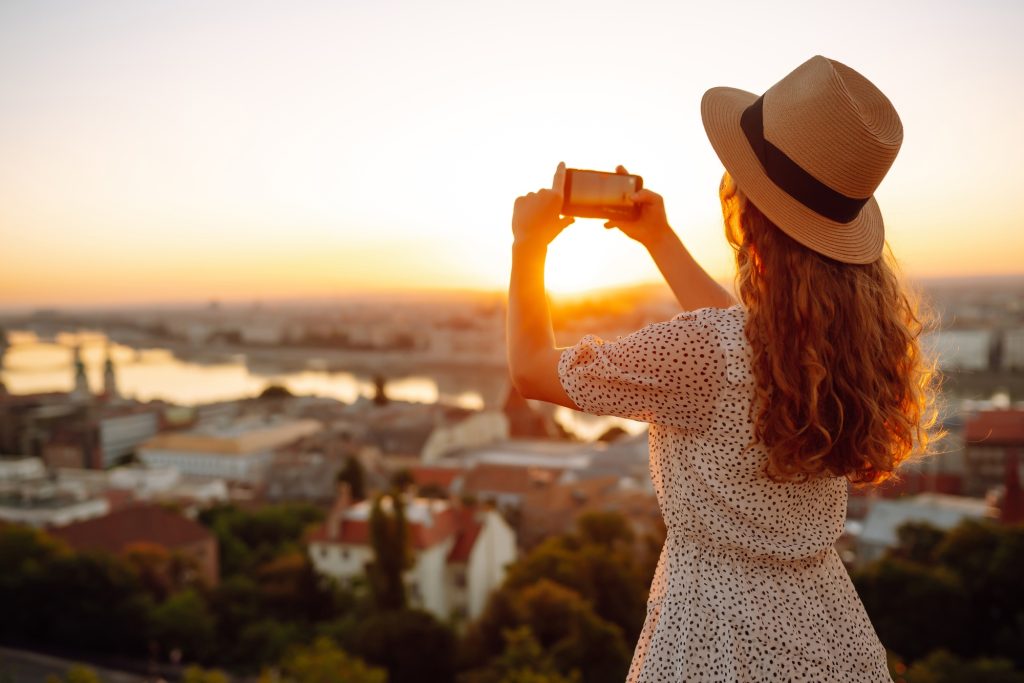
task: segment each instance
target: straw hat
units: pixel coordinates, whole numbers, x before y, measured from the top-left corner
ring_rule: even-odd
[[[773,223],[803,245],[838,261],[861,264],[873,262],[881,255],[884,241],[884,226],[880,210],[873,194],[897,155],[903,139],[902,124],[891,102],[865,77],[844,64],[815,55],[760,96],[726,86],[707,90],[701,102],[702,119],[711,144],[725,167],[749,200]]]

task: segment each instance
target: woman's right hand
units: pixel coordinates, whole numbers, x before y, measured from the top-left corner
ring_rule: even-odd
[[[603,225],[607,228],[618,228],[629,237],[637,241],[646,247],[650,247],[664,237],[672,235],[672,230],[668,223],[666,215],[662,196],[648,189],[642,189],[632,195],[633,201],[640,206],[640,216],[635,220],[630,221],[618,219],[609,220]],[[629,173],[622,165],[616,167],[616,173],[623,174]]]

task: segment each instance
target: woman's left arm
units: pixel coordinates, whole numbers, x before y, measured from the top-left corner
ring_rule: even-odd
[[[563,229],[573,222],[573,218],[560,216],[565,165],[561,163],[556,171],[552,189],[544,189],[516,198],[512,223],[514,239],[512,251],[512,264],[508,297],[507,346],[509,369],[514,387],[526,398],[542,400],[576,409],[576,405],[564,390],[557,372],[562,349],[556,348],[551,318],[545,291],[544,271],[548,246]]]

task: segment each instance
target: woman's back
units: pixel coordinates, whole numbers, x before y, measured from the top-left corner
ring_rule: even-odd
[[[650,472],[668,532],[651,588],[647,618],[633,660],[628,681],[725,680],[888,680],[884,652],[834,548],[846,518],[847,481],[843,478],[826,476],[800,481],[775,481],[766,474],[767,452],[753,437],[756,394],[745,335],[746,309],[738,305],[727,309],[708,308],[679,315],[611,342],[590,335],[562,353],[558,372],[565,390],[584,411],[650,421]]]

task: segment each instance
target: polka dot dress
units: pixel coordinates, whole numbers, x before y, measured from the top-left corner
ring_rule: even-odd
[[[627,679],[629,683],[665,683],[681,681],[803,682],[818,681],[890,681],[883,649],[834,546],[845,521],[847,485],[843,478],[826,478],[803,483],[774,483],[762,473],[767,456],[764,447],[752,442],[753,426],[748,413],[755,396],[749,346],[744,335],[745,309],[738,305],[728,309],[699,309],[646,327],[612,342],[588,335],[561,353],[558,369],[562,386],[581,410],[598,415],[615,415],[650,423],[650,473],[668,531],[651,587],[647,613]]]

